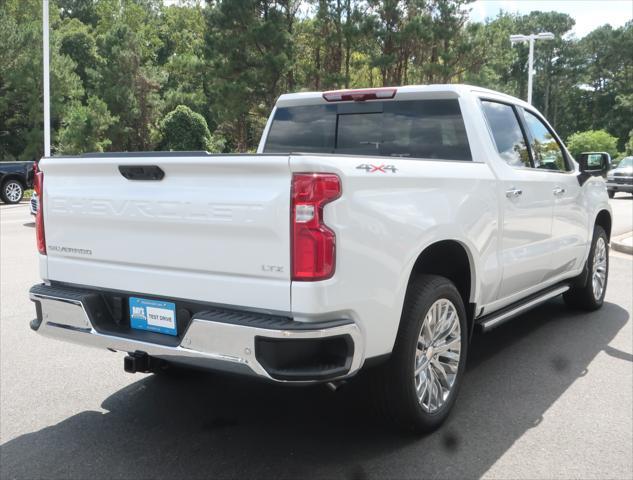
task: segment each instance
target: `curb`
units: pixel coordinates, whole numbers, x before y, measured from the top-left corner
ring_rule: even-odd
[[[613,250],[628,254],[633,255],[633,232],[628,232],[628,233],[612,238],[611,242],[611,246]]]

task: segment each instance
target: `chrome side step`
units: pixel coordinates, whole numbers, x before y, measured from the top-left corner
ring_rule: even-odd
[[[557,285],[546,290],[528,297],[497,312],[485,316],[480,319],[476,320],[476,323],[484,333],[527,311],[550,299],[551,299],[569,290],[571,285],[564,284],[562,285]]]

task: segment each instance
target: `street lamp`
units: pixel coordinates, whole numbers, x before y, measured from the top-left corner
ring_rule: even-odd
[[[528,96],[527,101],[530,105],[532,102],[532,88],[533,66],[534,44],[535,40],[551,40],[555,39],[555,35],[550,32],[542,32],[542,33],[526,35],[511,35],[510,38],[511,44],[523,42],[529,42],[529,50],[528,73]]]
[[[44,157],[50,157],[50,82],[49,55],[50,51],[49,40],[49,0],[43,0],[43,19],[42,17],[43,27],[43,84],[44,130]]]

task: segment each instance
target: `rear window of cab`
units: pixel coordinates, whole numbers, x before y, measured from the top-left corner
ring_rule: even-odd
[[[269,131],[264,149],[265,153],[335,153],[355,155],[470,161],[472,159],[458,99],[438,99],[434,100],[378,101],[286,107],[277,108]]]

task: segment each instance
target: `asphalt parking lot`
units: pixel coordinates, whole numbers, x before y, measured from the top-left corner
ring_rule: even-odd
[[[35,312],[26,292],[38,280],[33,223],[26,205],[0,207],[0,478],[51,478],[338,478],[361,479],[386,478],[602,478],[633,478],[633,333],[631,315],[633,304],[633,256],[612,252],[607,300],[602,310],[589,314],[569,311],[556,299],[485,335],[474,336],[467,372],[457,405],[447,424],[434,434],[419,438],[400,434],[377,420],[368,405],[361,378],[334,393],[321,386],[307,388],[285,387],[215,375],[195,374],[179,379],[124,373],[122,355],[58,342],[35,335],[27,325]],[[631,230],[633,197],[620,195],[611,201],[615,211],[614,236]]]

